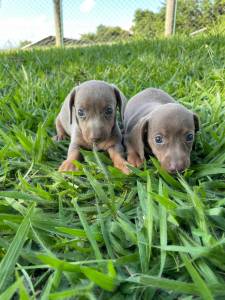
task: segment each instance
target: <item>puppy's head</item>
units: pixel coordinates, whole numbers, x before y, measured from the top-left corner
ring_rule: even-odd
[[[199,130],[199,121],[197,115],[196,115],[181,105],[173,103],[168,103],[155,110],[142,120],[142,132],[146,132],[148,145],[150,146],[151,150],[160,162],[161,166],[170,173],[183,172],[190,164],[190,155],[195,137],[195,133]]]
[[[69,102],[71,115],[71,123],[72,121],[72,107],[75,106],[75,116],[77,124],[79,128],[86,143],[90,144],[99,144],[109,139],[111,135],[116,122],[116,114],[117,108],[120,110],[121,116],[123,115],[124,97],[116,87],[106,83],[102,81],[96,81],[88,81],[75,88],[74,93],[71,94],[71,97]]]

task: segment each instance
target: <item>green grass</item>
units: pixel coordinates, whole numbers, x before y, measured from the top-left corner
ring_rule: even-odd
[[[125,44],[80,48],[37,50],[0,53],[0,288],[0,299],[36,299],[110,299],[115,300],[132,299],[225,299],[225,99],[225,39],[222,35],[197,38],[176,38],[169,40],[142,41]],[[57,167],[66,156],[68,141],[55,143],[50,139],[55,133],[54,120],[66,95],[75,84],[90,79],[100,79],[116,84],[128,98],[146,87],[160,87],[200,116],[201,128],[192,155],[192,166],[183,176],[173,177],[161,169],[156,159],[150,159],[143,170],[133,169],[132,175],[126,176],[115,170],[106,154],[84,151],[85,162],[80,164],[80,170],[66,176],[57,172]]]

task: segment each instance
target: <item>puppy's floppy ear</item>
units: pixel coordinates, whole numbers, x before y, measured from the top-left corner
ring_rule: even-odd
[[[117,103],[117,106],[119,109],[120,114],[122,122],[123,122],[124,118],[124,113],[127,102],[127,100],[123,93],[114,85],[112,85],[116,99]]]
[[[141,118],[134,127],[132,131],[130,141],[141,159],[142,160],[144,160],[145,155],[144,154],[145,141],[146,137],[148,134],[149,126],[149,122],[151,117],[151,113],[146,116]],[[147,140],[146,141],[147,143]]]
[[[70,124],[72,124],[72,110],[74,105],[76,92],[76,88],[74,88],[71,92],[69,96],[69,103],[70,119]]]
[[[199,131],[200,126],[199,122],[200,124],[199,120],[199,116],[198,118],[197,114],[194,113],[193,115],[195,128],[195,132]]]

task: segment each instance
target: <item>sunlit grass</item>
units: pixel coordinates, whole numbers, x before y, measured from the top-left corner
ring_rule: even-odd
[[[96,46],[78,49],[55,49],[5,53],[0,53],[0,248],[0,299],[11,299],[15,293],[21,299],[202,299],[225,299],[225,257],[224,253],[225,231],[225,77],[224,67],[225,37],[213,36],[207,38],[159,40],[107,46]],[[55,133],[54,120],[66,95],[75,84],[90,79],[100,79],[116,84],[128,98],[146,87],[160,87],[172,95],[179,101],[200,115],[201,127],[192,155],[192,166],[182,176],[172,177],[161,168],[156,159],[150,159],[143,170],[133,168],[133,173],[127,177],[115,169],[106,154],[83,151],[84,159],[78,171],[65,176],[57,172],[57,168],[66,155],[69,141],[54,143],[51,138]]]

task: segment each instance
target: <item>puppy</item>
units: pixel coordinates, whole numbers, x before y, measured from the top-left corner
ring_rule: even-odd
[[[124,140],[127,151],[128,158],[127,159],[130,164],[136,167],[140,166],[143,162],[145,158],[145,154],[144,147],[146,146],[157,158],[160,162],[161,166],[170,173],[183,172],[190,164],[190,155],[195,135],[195,132],[199,130],[199,120],[196,114],[195,114],[176,102],[173,98],[163,91],[159,89],[152,88],[148,88],[136,95],[127,103],[124,116],[125,137]]]
[[[57,133],[55,140],[59,141],[65,138],[67,135],[71,137],[71,141],[69,146],[67,158],[59,167],[59,171],[72,171],[76,169],[72,161],[80,159],[80,153],[79,149],[82,147],[86,149],[92,149],[94,145],[99,150],[103,150],[107,151],[115,166],[124,173],[128,174],[129,170],[126,165],[126,161],[123,156],[122,136],[117,122],[116,113],[118,107],[121,117],[123,121],[124,108],[126,103],[126,98],[117,87],[102,81],[92,80],[83,83],[73,89],[66,98],[62,106],[61,110],[56,119],[56,127]]]

